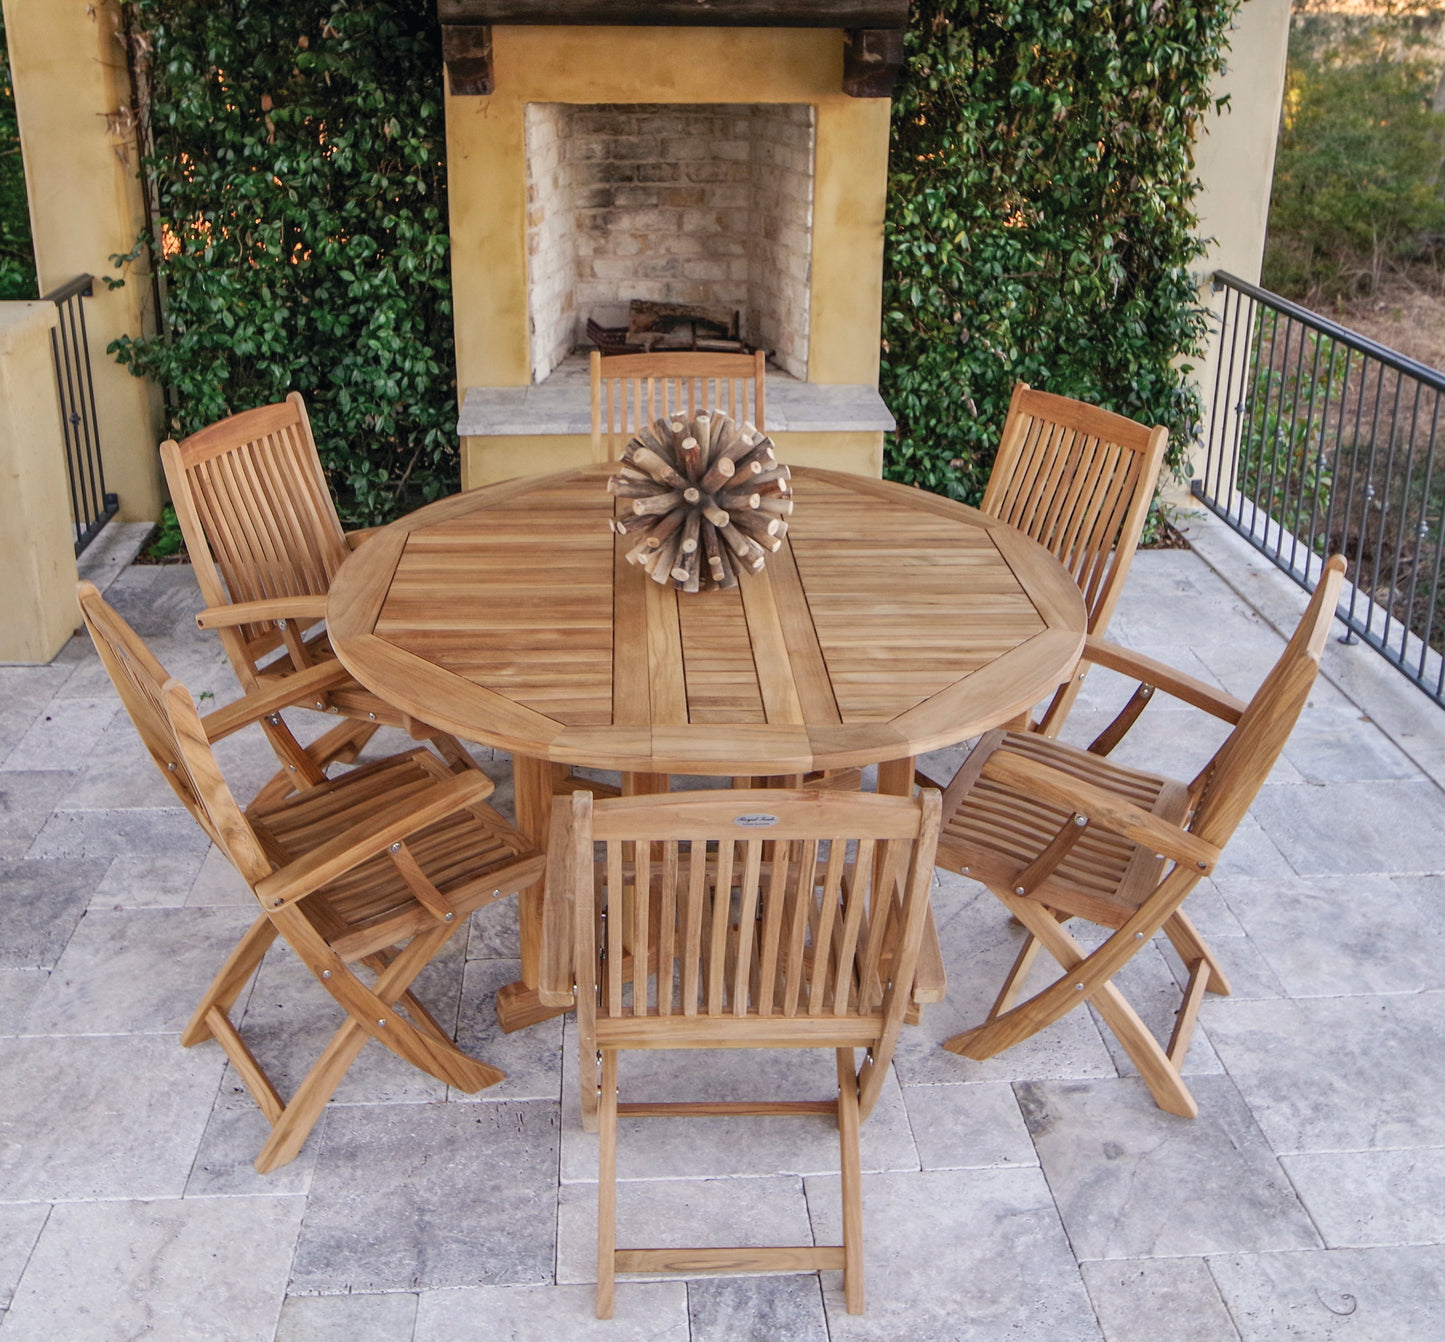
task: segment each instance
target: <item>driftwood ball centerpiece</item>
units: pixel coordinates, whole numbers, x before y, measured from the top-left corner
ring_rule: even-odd
[[[773,442],[751,424],[739,424],[717,410],[689,420],[680,415],[658,420],[638,432],[625,449],[619,471],[609,478],[609,490],[625,502],[612,526],[617,533],[636,540],[626,556],[629,563],[642,565],[655,581],[687,592],[736,587],[738,568],[756,573],[763,568],[767,554],[780,548],[793,507],[789,467],[778,463]]]

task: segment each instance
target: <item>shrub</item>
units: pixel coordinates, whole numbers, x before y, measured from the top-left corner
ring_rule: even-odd
[[[166,328],[157,336],[115,342],[118,360],[168,387],[176,436],[298,389],[305,395],[322,458],[340,488],[342,511],[356,521],[385,520],[407,501],[436,496],[456,487],[455,398],[447,248],[440,47],[434,0],[287,0],[134,0],[129,20],[154,148],[146,160],[157,204],[154,229],[141,240],[160,264]]]
[[[1302,301],[1338,300],[1360,292],[1374,292],[1387,266],[1428,257],[1439,249],[1445,227],[1445,200],[1441,199],[1442,157],[1445,153],[1445,114],[1430,108],[1437,81],[1432,63],[1410,45],[1397,21],[1382,21],[1352,30],[1320,26],[1297,18],[1292,34],[1263,273],[1265,286]]]
[[[26,188],[6,49],[4,19],[0,13],[0,301],[34,299],[37,295],[35,269],[28,215]]]
[[[882,391],[900,424],[885,465],[888,476],[971,501],[982,493],[1015,380],[1090,401],[1171,430],[1171,465],[1180,462],[1200,415],[1187,360],[1200,352],[1204,328],[1190,267],[1204,250],[1195,233],[1192,143],[1221,63],[1235,0],[1212,3],[1093,3],[1076,0],[917,0],[906,38],[909,62],[896,95],[885,242]]]

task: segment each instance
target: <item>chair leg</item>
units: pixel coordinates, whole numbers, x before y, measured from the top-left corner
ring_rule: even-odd
[[[435,732],[428,736],[429,742],[455,774],[462,774],[474,770],[479,771],[480,767],[472,756],[455,737],[445,733]]]
[[[268,1173],[296,1157],[337,1086],[369,1037],[366,1032],[355,1020],[349,1019],[344,1022],[291,1098],[253,1164],[259,1173]]]
[[[616,1215],[616,1180],[618,1052],[614,1049],[603,1049],[601,1071],[602,1076],[599,1106],[598,1256],[596,1314],[599,1319],[611,1319],[614,1308]]]
[[[599,1129],[599,1090],[601,1083],[601,1059],[594,1059],[589,1068],[588,1061],[585,1056],[579,1058],[580,1086],[580,1105],[583,1131],[595,1134]]]
[[[205,1019],[213,1008],[228,1016],[231,1009],[277,935],[277,928],[264,913],[249,928],[211,983],[180,1037],[181,1046],[189,1047],[211,1037],[214,1033]]]
[[[1163,929],[1183,962],[1193,976],[1197,962],[1204,961],[1209,969],[1207,990],[1221,996],[1230,995],[1230,988],[1223,970],[1211,949],[1199,933],[1186,913],[1181,908],[1165,922]]]
[[[864,1313],[864,1274],[862,1240],[861,1166],[859,1143],[858,1081],[854,1068],[853,1048],[836,1050],[839,1088],[838,1110],[844,1261],[844,1289],[846,1310],[851,1314]]]

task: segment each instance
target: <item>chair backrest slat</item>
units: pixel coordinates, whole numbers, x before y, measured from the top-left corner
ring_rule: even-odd
[[[292,392],[283,403],[236,414],[183,440],[162,443],[161,456],[179,521],[204,597],[209,605],[288,596],[324,595],[349,550],[326,483],[301,396]],[[244,630],[246,644],[274,645],[274,634],[257,626]],[[234,639],[224,639],[233,662],[247,655]],[[247,684],[254,668],[235,667]]]
[[[918,948],[904,945],[922,926],[909,910],[928,897],[938,802],[859,794],[838,804],[839,795],[768,790],[664,795],[599,802],[569,798],[556,804],[585,809],[591,832],[575,863],[596,889],[576,892],[577,991],[588,1001],[588,1018],[644,1019],[683,1015],[725,1031],[730,1019],[771,1017],[816,1022],[902,1012],[911,981],[899,985],[897,972],[912,974]],[[776,817],[764,838],[738,836],[733,819],[761,814]],[[607,944],[592,951],[590,931],[600,914]],[[620,967],[625,954],[633,969],[626,983]]]
[[[636,431],[660,419],[683,415],[690,419],[708,410],[722,410],[737,422],[750,422],[765,432],[765,354],[760,351],[753,354],[674,352],[605,356],[595,350],[591,357],[592,439],[594,460],[617,460]]]
[[[1107,627],[1143,527],[1167,443],[1167,432],[1071,399],[1040,392],[1020,383],[1015,387],[999,450],[981,509],[1014,526],[1050,550],[1074,576],[1084,594],[1091,633],[1101,635]]]
[[[1283,653],[1248,704],[1238,723],[1190,787],[1196,802],[1189,828],[1200,838],[1221,847],[1228,841],[1277,761],[1305,705],[1316,678],[1323,647],[1336,612],[1346,564],[1338,553],[1328,560],[1307,609]]]
[[[103,664],[147,750],[180,801],[244,877],[252,885],[274,870],[263,843],[241,810],[222,775],[188,690],[169,676],[128,624],[108,605],[93,584],[83,581],[76,590],[82,615]]]

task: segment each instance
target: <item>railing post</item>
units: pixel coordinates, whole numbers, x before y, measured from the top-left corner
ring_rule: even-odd
[[[77,576],[60,415],[50,342],[58,318],[54,303],[0,303],[0,481],[0,574],[0,662],[43,663],[52,659],[68,639],[79,619],[73,592]]]

